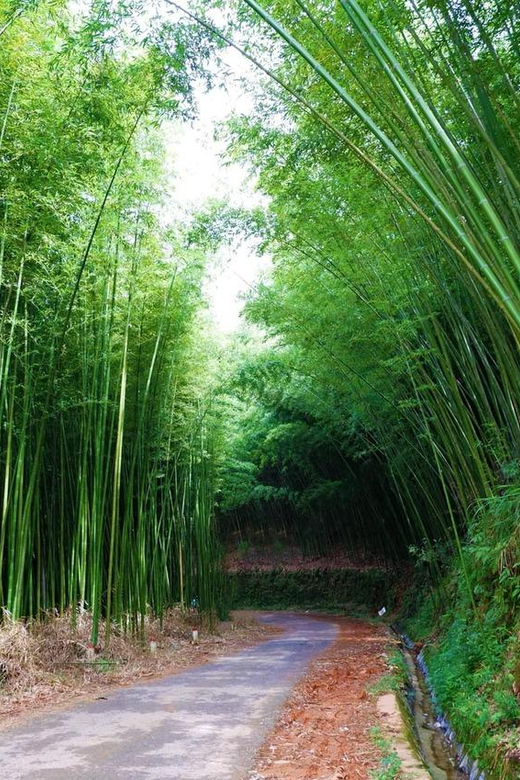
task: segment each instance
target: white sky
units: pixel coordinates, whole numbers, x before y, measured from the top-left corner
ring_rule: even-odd
[[[238,164],[224,164],[225,142],[215,140],[216,125],[225,121],[234,113],[248,114],[252,104],[242,83],[242,78],[250,76],[252,84],[257,76],[256,69],[235,50],[229,48],[219,54],[228,71],[218,85],[218,72],[215,72],[215,87],[207,93],[201,86],[195,90],[198,107],[198,118],[191,124],[167,123],[164,128],[167,151],[166,165],[172,180],[172,213],[179,218],[202,206],[210,198],[219,198],[235,206],[254,206],[262,203],[263,199],[248,179],[248,172]],[[269,269],[269,258],[257,256],[253,240],[221,248],[214,264],[205,292],[209,303],[210,313],[216,328],[223,333],[230,333],[239,326],[242,304],[240,298],[258,279],[262,271]],[[151,17],[161,18],[165,12],[174,16],[169,8],[165,9],[161,0],[154,0],[142,10],[144,28]],[[70,0],[69,9],[79,18],[88,5],[88,0]],[[214,20],[217,25],[225,18],[224,11],[215,9]],[[190,0],[185,0],[185,5],[190,7]]]
[[[238,164],[224,164],[225,143],[214,138],[217,123],[223,122],[233,113],[247,114],[251,108],[251,102],[240,82],[240,77],[247,74],[252,68],[236,51],[228,50],[224,56],[231,73],[222,85],[217,85],[207,93],[200,87],[196,92],[199,107],[198,117],[193,124],[176,125],[168,128],[168,166],[174,178],[173,187],[173,201],[180,215],[202,206],[208,198],[218,198],[233,206],[254,206],[262,203],[262,196],[254,190],[253,184],[247,180],[248,172]],[[257,255],[253,241],[222,247],[219,253],[206,288],[212,318],[218,330],[229,333],[238,327],[242,303],[239,298],[258,278],[262,270],[268,269],[269,259]]]

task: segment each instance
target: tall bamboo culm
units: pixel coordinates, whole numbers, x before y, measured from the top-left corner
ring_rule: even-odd
[[[199,250],[186,248],[181,225],[164,227],[156,213],[163,198],[160,143],[150,121],[155,72],[144,54],[135,61],[100,56],[96,48],[66,46],[67,40],[55,40],[55,15],[76,35],[74,24],[64,11],[44,1],[3,25],[0,61],[0,295],[0,607],[14,620],[57,612],[90,610],[92,617],[91,642],[98,644],[102,619],[108,644],[112,630],[143,632],[148,613],[159,617],[174,603],[188,604],[214,575],[212,533],[213,502],[211,476],[200,466],[200,446],[192,431],[199,430],[199,392],[191,365],[195,348],[195,331],[205,259]],[[41,135],[53,138],[53,158],[42,156]],[[15,151],[23,141],[29,165],[19,164]],[[38,125],[20,140],[19,132],[33,120]],[[204,608],[213,613],[216,605],[204,596]],[[199,465],[190,471],[189,465],[195,457]],[[82,144],[89,144],[88,155],[83,155]]]

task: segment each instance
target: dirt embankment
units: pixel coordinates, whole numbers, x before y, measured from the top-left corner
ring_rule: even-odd
[[[389,642],[384,627],[349,618],[337,618],[340,628],[340,635],[331,648],[312,663],[305,677],[296,687],[273,732],[260,751],[254,772],[250,776],[250,780],[368,780],[370,770],[377,769],[381,756],[370,734],[372,727],[384,726],[378,713],[377,697],[367,692],[367,687],[376,682],[387,669],[385,650]]]
[[[281,547],[274,545],[250,545],[243,548],[238,547],[227,552],[225,557],[224,568],[230,572],[265,571],[282,570],[286,571],[347,570],[355,570],[386,569],[389,563],[376,557],[360,553],[348,552],[344,550],[334,550],[326,554],[316,555],[304,554],[299,547],[292,545]]]

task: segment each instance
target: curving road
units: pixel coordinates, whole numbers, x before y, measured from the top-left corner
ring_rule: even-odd
[[[0,732],[0,773],[2,780],[156,780],[243,780],[253,764],[254,754],[273,726],[279,709],[312,658],[330,645],[339,630],[334,622],[284,614],[272,614],[261,618],[285,629],[285,633],[245,651],[158,681],[115,691],[105,700],[98,700],[63,711],[34,718],[26,725]]]

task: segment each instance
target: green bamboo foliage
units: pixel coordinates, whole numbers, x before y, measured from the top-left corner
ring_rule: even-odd
[[[244,1],[298,54],[378,141],[424,196],[443,226],[461,248],[473,272],[509,316],[516,328],[520,322],[518,307],[518,281],[515,277],[520,269],[520,256],[514,239],[503,220],[499,202],[493,202],[463,149],[446,127],[391,48],[370,21],[363,9],[353,0],[341,0],[341,4],[350,22],[392,86],[396,100],[403,105],[403,122],[410,123],[411,135],[393,139],[371,112],[365,109],[329,70],[318,61],[305,46],[256,0]],[[512,186],[516,186],[516,179],[509,168],[503,171]],[[407,147],[401,149],[399,140],[409,141]],[[370,97],[370,87],[366,84],[366,90]]]
[[[300,350],[293,369],[312,381],[317,397],[326,399],[329,386],[367,428],[367,447],[376,448],[392,476],[396,495],[405,512],[400,531],[405,539],[448,539],[459,547],[475,502],[494,493],[518,455],[518,410],[519,236],[518,103],[517,10],[502,1],[483,7],[470,3],[366,3],[344,0],[326,7],[317,2],[267,3],[244,1],[270,29],[266,44],[254,37],[257,46],[239,46],[284,92],[264,87],[261,98],[290,119],[282,132],[238,120],[233,132],[235,152],[252,161],[273,201],[274,235],[263,236],[275,257],[274,290],[262,290],[250,309],[252,318]],[[272,46],[273,31],[279,40],[280,65],[265,64],[263,45]],[[361,183],[346,172],[351,165]],[[371,172],[364,173],[352,154]]]
[[[193,354],[203,361],[195,336],[206,257],[198,248],[187,248],[181,225],[164,226],[158,214],[164,195],[160,165],[161,145],[149,119],[154,117],[150,104],[158,89],[154,58],[128,62],[89,49],[89,27],[79,55],[55,38],[52,14],[62,12],[42,5],[10,19],[0,60],[0,149],[0,298],[0,605],[15,619],[71,609],[73,621],[79,609],[92,611],[92,643],[99,642],[101,621],[105,619],[105,644],[113,630],[143,632],[147,614],[161,615],[173,603],[189,604],[204,589],[201,599],[208,614],[215,613],[215,591],[206,581],[215,577],[211,470],[203,467],[200,452],[200,390],[191,363]],[[38,62],[35,70],[22,44],[29,42]],[[46,156],[42,139],[53,138],[52,156]],[[54,69],[54,56],[63,45],[59,70]],[[29,162],[18,162],[20,146]],[[65,28],[68,20],[64,11],[60,18]]]

